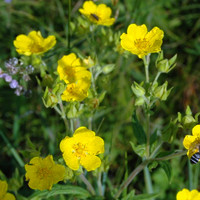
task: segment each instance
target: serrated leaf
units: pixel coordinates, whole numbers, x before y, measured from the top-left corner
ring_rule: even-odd
[[[146,200],[154,198],[160,195],[159,193],[154,193],[150,194],[144,194],[138,195],[131,199],[134,200]]]
[[[172,171],[171,166],[169,163],[170,162],[164,161],[160,161],[159,163],[161,167],[165,172],[167,176],[169,183],[171,180],[171,169]]]
[[[136,112],[133,112],[132,119],[133,128],[133,132],[139,144],[145,144],[146,142],[146,135],[143,129],[143,128],[139,122],[137,118]]]
[[[43,199],[47,199],[53,196],[63,194],[63,195],[65,194],[77,196],[80,198],[86,199],[87,198],[91,196],[89,192],[86,190],[82,188],[77,186],[65,185],[57,185],[53,186],[52,190],[48,191],[49,190],[42,191],[38,191],[33,193],[29,198],[30,200]]]

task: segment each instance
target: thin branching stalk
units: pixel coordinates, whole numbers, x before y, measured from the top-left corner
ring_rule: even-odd
[[[147,165],[144,167],[144,174],[146,189],[148,194],[149,194],[153,193],[153,189],[152,184],[150,173],[148,168]],[[153,200],[154,200],[154,198],[150,199]]]
[[[93,195],[95,195],[96,194],[94,189],[90,182],[89,182],[83,174],[82,174],[78,176],[80,177],[80,178],[84,183],[87,187],[88,191]]]
[[[63,115],[61,115],[65,125],[66,131],[67,132],[69,128],[68,123],[66,116],[66,115],[62,101],[61,100],[59,104],[60,108],[60,109],[62,113],[61,114]]]
[[[120,196],[124,189],[128,187],[128,186],[136,176],[136,175],[140,173],[149,162],[149,160],[146,160],[142,162],[137,168],[132,171],[132,172],[126,180],[126,181],[123,182],[120,186],[118,191],[115,196],[116,199]]]
[[[98,174],[98,181],[97,182],[99,194],[101,196],[103,196],[103,190],[101,181],[102,175],[102,174],[100,171]]]
[[[20,167],[24,167],[25,163],[24,165],[24,162],[18,153],[15,149],[11,144],[7,138],[2,131],[0,131],[0,135],[8,147],[13,156],[16,160],[18,163]]]
[[[190,163],[190,161],[188,158],[188,170],[189,184],[189,190],[193,190],[194,189],[193,182],[193,176],[192,167]]]

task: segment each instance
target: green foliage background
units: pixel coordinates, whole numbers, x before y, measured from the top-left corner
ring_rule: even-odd
[[[111,193],[115,192],[117,187],[129,171],[129,173],[142,161],[133,151],[129,141],[135,141],[132,124],[133,103],[134,99],[131,89],[132,82],[145,80],[143,62],[134,55],[129,54],[125,57],[116,52],[116,44],[119,35],[126,31],[128,25],[132,23],[141,24],[146,24],[149,30],[156,25],[165,32],[162,48],[166,58],[170,58],[177,53],[178,55],[176,68],[170,74],[162,75],[160,81],[164,82],[166,78],[173,89],[167,101],[157,104],[152,119],[152,130],[160,129],[168,123],[171,118],[176,118],[178,112],[184,113],[187,105],[189,105],[193,113],[199,112],[200,69],[199,71],[200,55],[200,2],[196,0],[157,0],[103,0],[96,3],[104,2],[113,9],[113,16],[117,17],[116,23],[111,27],[99,27],[95,37],[96,53],[101,62],[107,64],[115,64],[114,70],[107,75],[100,75],[97,84],[97,91],[107,91],[106,96],[95,114],[93,128],[106,142],[106,155],[110,165],[106,185],[106,199],[111,199]],[[82,4],[83,0],[72,1],[71,26],[71,49],[68,49],[68,0],[14,0],[9,4],[1,0],[0,5],[0,66],[2,67],[5,61],[12,57],[18,57],[12,42],[18,34],[26,34],[33,30],[41,30],[43,37],[52,34],[57,38],[56,48],[45,55],[45,60],[51,73],[56,71],[57,60],[72,51],[83,57],[95,54],[88,43],[88,31],[84,27],[83,20],[78,10]],[[5,82],[0,79],[0,130],[26,163],[34,156],[39,154],[44,155],[53,154],[56,158],[61,157],[59,143],[63,136],[65,127],[62,120],[55,111],[44,107],[42,100],[43,93],[37,85],[37,80],[33,76],[30,88],[33,94],[29,97],[23,96],[17,97]],[[151,170],[154,190],[160,194],[157,199],[164,200],[174,200],[177,192],[183,188],[189,188],[187,156],[183,156],[170,161],[172,173],[170,183],[161,166]],[[24,168],[19,166],[11,151],[11,146],[0,136],[0,169],[9,180],[17,167],[20,175],[24,175]],[[183,149],[182,141],[185,134],[191,134],[191,129],[184,132],[181,128],[172,142],[163,144],[163,151],[172,151],[176,149]],[[146,193],[143,179],[143,173],[140,173],[129,187],[127,191],[135,190],[135,194]],[[20,178],[15,178],[20,186],[19,195],[28,196],[32,193],[25,182],[22,187]],[[194,173],[193,188],[198,189],[199,164],[191,168]],[[150,73],[156,74],[155,66],[150,66]],[[66,199],[75,199],[69,194]],[[156,60],[156,55],[152,55],[152,59]],[[61,194],[60,199],[65,199]],[[89,174],[89,180],[93,181]]]

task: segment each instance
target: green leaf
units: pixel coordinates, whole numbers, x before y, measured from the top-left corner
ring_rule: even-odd
[[[133,128],[133,132],[139,144],[145,144],[146,142],[146,135],[143,129],[143,128],[139,122],[137,118],[136,112],[134,110],[132,117]]]
[[[145,156],[146,152],[146,145],[144,144],[140,145],[136,145],[132,142],[130,140],[130,143],[134,152],[139,156],[141,157],[141,158]]]
[[[135,190],[132,190],[131,192],[121,199],[124,200],[132,200],[135,195]]]
[[[160,161],[159,163],[161,167],[165,172],[170,183],[171,179],[171,174],[172,176],[171,170],[172,172],[171,166],[168,161]]]
[[[56,185],[54,186],[53,186],[52,190],[38,191],[33,193],[29,198],[30,200],[47,199],[53,196],[59,195],[64,194],[62,195],[66,194],[75,196],[79,198],[86,199],[86,198],[91,196],[89,192],[86,190],[82,188],[77,186],[65,185]]]
[[[158,166],[158,162],[156,161],[151,162],[148,166],[148,168],[150,172]]]
[[[138,195],[131,199],[134,200],[146,200],[154,198],[160,195],[159,193],[154,193],[150,194],[144,194]]]

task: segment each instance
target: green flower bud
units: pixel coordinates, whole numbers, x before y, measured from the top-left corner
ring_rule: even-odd
[[[42,99],[45,106],[45,107],[49,108],[47,107],[53,107],[58,103],[58,99],[55,94],[52,93],[48,88],[47,86],[44,94],[44,95]]]
[[[135,106],[140,106],[144,104],[145,102],[144,98],[142,97],[138,97],[135,102]]]
[[[155,90],[153,95],[157,98],[163,101],[165,101],[169,95],[171,91],[172,88],[171,87],[168,91],[167,89],[168,83],[167,81],[162,85],[157,87]]]
[[[143,82],[139,85],[138,83],[134,82],[131,87],[132,90],[134,94],[138,97],[143,97],[145,94],[145,90],[142,86]]]
[[[160,53],[156,61],[156,67],[157,67],[159,72],[166,73],[170,72],[176,65],[175,60],[176,62],[177,55],[174,55],[171,59],[167,60],[169,59],[163,59],[163,53]]]

